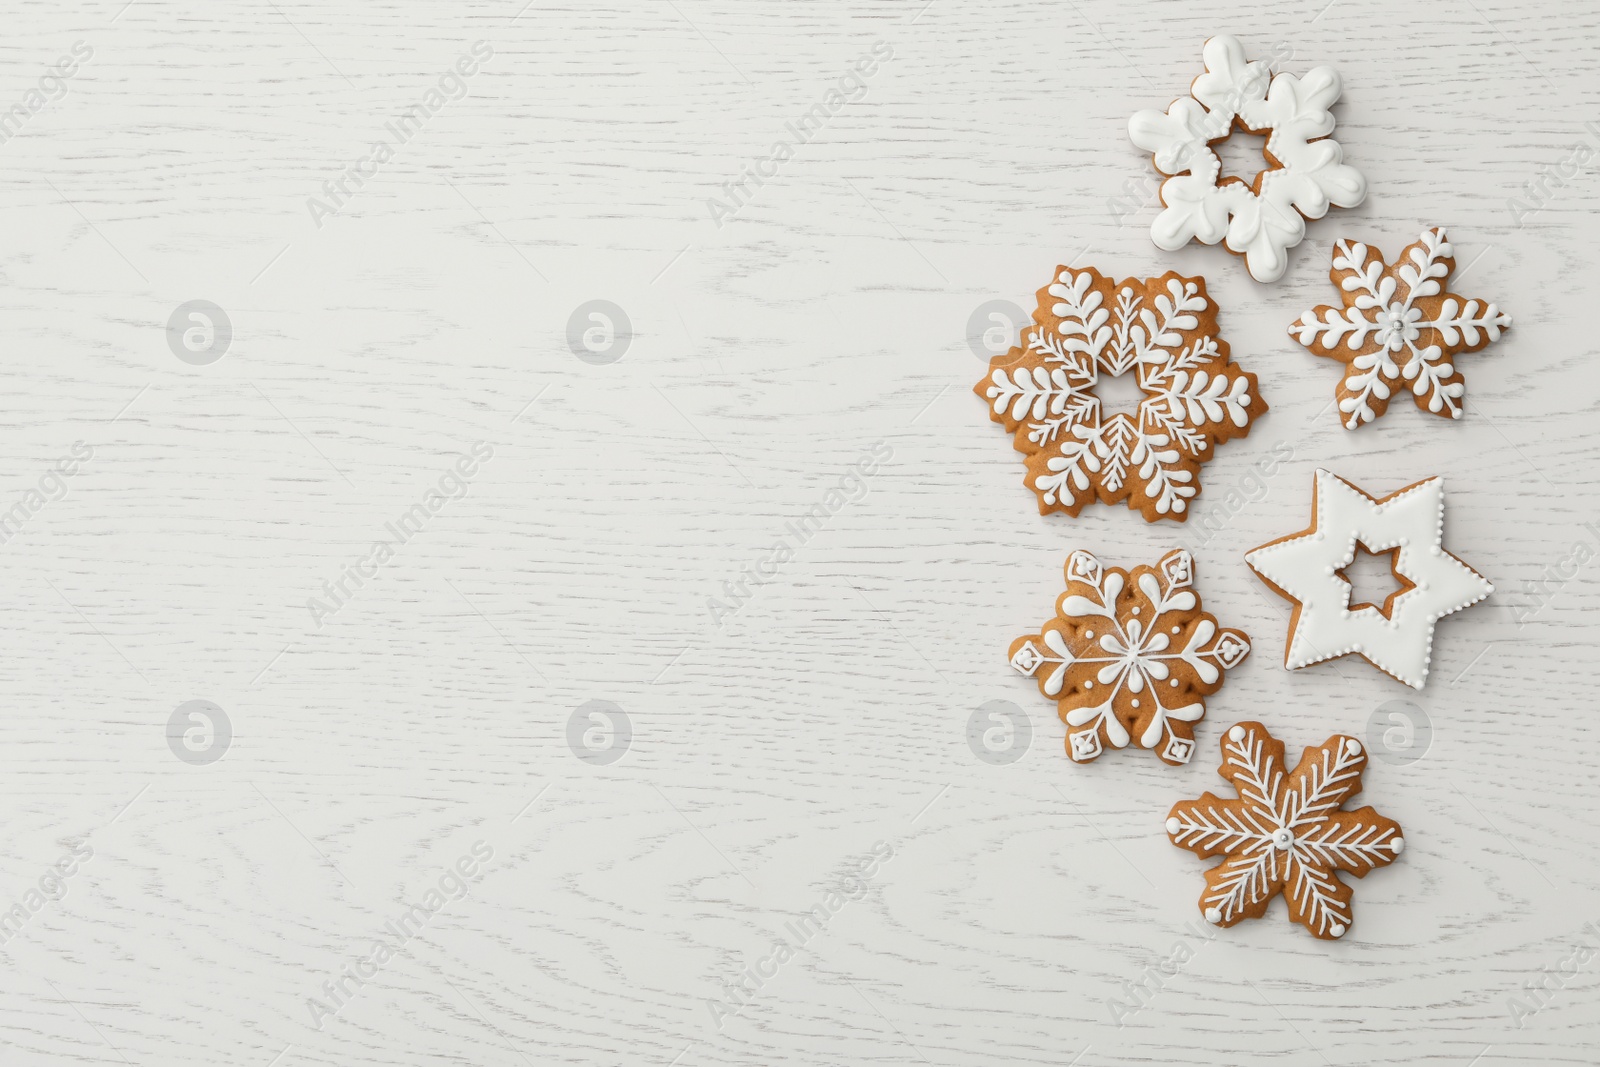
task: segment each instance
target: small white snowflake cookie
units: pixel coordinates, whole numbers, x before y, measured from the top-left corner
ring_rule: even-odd
[[[1263,545],[1245,554],[1246,563],[1277,593],[1294,603],[1284,666],[1291,670],[1354,653],[1403,683],[1421,690],[1427,679],[1436,622],[1446,616],[1478,602],[1494,591],[1491,582],[1442,547],[1444,510],[1442,478],[1429,478],[1378,500],[1327,470],[1316,471],[1311,527]],[[1354,561],[1358,545],[1373,554],[1392,553],[1392,569],[1399,587],[1380,604],[1351,604],[1352,585],[1342,572]]]
[[[1360,740],[1337,734],[1319,746],[1307,748],[1292,771],[1284,761],[1285,746],[1256,721],[1233,725],[1224,736],[1219,774],[1235,788],[1238,799],[1224,799],[1207,792],[1196,800],[1177,803],[1164,824],[1171,842],[1203,858],[1226,857],[1205,873],[1206,887],[1198,903],[1207,922],[1224,927],[1264,915],[1272,898],[1284,894],[1290,918],[1324,941],[1341,938],[1352,926],[1351,889],[1337,875],[1342,871],[1361,877],[1396,860],[1405,846],[1399,825],[1368,807],[1346,812],[1342,804],[1361,791],[1367,755]]]
[[[1341,240],[1334,246],[1330,278],[1340,291],[1344,307],[1319,306],[1303,314],[1288,331],[1313,354],[1342,361],[1348,366],[1335,394],[1344,427],[1352,430],[1385,414],[1392,394],[1409,389],[1419,409],[1453,420],[1463,415],[1465,382],[1456,364],[1457,355],[1477,351],[1497,340],[1512,322],[1493,302],[1464,298],[1444,290],[1455,265],[1453,249],[1442,226],[1423,231],[1419,240],[1406,248],[1393,266],[1385,266],[1381,252],[1363,243]]]
[[[1219,443],[1247,434],[1253,420],[1268,408],[1259,393],[1257,379],[1231,362],[1227,343],[1218,336],[1216,305],[1207,297],[1204,280],[1167,273],[1158,278],[1113,280],[1093,269],[1058,267],[1054,281],[1039,291],[1034,321],[1023,330],[1019,346],[992,360],[990,373],[973,390],[989,404],[992,418],[1014,435],[1014,447],[1026,455],[1026,484],[1036,493],[1041,514],[1059,511],[1075,516],[1089,502],[1126,503],[1151,523],[1161,518],[1184,521],[1199,487],[1200,466]],[[1095,389],[1099,380],[1132,375],[1141,394],[1135,412],[1106,412]]]
[[[1165,764],[1187,764],[1195,748],[1194,729],[1205,713],[1205,698],[1222,687],[1225,672],[1237,666],[1250,652],[1249,638],[1241,631],[1220,628],[1213,616],[1203,611],[1193,586],[1194,562],[1189,552],[1181,549],[1167,553],[1155,567],[1106,568],[1088,551],[1073,551],[1065,567],[1067,586],[1057,604],[1057,616],[1046,623],[1041,633],[1015,639],[1008,653],[1014,670],[1036,679],[1042,694],[1057,701],[1058,713],[1068,728],[1066,751],[1076,763],[1092,762],[1107,748],[1138,747],[1153,750]]]
[[[1343,88],[1337,72],[1318,66],[1301,78],[1289,73],[1273,73],[1264,61],[1247,62],[1242,44],[1230,35],[1218,35],[1204,43],[1205,72],[1192,82],[1191,95],[1174,101],[1166,111],[1141,110],[1130,119],[1129,134],[1136,145],[1152,153],[1155,167],[1167,176],[1159,191],[1164,208],[1151,225],[1152,240],[1161,249],[1173,252],[1192,240],[1210,245],[1226,239],[1227,250],[1245,256],[1248,272],[1259,282],[1277,281],[1287,269],[1287,251],[1304,239],[1306,219],[1321,219],[1331,206],[1352,207],[1361,203],[1367,191],[1364,177],[1344,161],[1341,145],[1330,137],[1336,123],[1330,109]],[[1266,167],[1250,182],[1221,174],[1223,164],[1212,146],[1237,130],[1268,137],[1263,150]]]

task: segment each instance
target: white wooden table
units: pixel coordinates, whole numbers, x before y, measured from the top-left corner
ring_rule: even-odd
[[[1333,1],[1250,8],[1219,3],[915,2],[352,3],[104,1],[13,10],[0,46],[0,109],[19,106],[0,150],[5,387],[0,398],[0,508],[27,512],[0,550],[6,624],[0,827],[0,1062],[11,1065],[1034,1064],[1594,1064],[1600,955],[1549,981],[1538,1012],[1514,1019],[1508,999],[1600,939],[1594,671],[1598,564],[1567,566],[1575,544],[1598,545],[1595,307],[1600,176],[1591,162],[1519,221],[1507,201],[1600,134],[1600,12],[1581,3]],[[1259,374],[1271,411],[1206,467],[1201,508],[1223,500],[1275,446],[1294,454],[1212,537],[1112,508],[1039,518],[1006,438],[969,391],[984,369],[965,339],[970,314],[990,299],[1027,304],[1055,266],[1076,259],[1124,277],[1173,269],[1207,276],[1237,361]],[[1154,201],[1113,212],[1109,201],[1152,173],[1125,135],[1128,114],[1182,94],[1216,31],[1293,71],[1332,64],[1346,80],[1337,138],[1371,183],[1367,203],[1313,224],[1283,283],[1262,287],[1216,247],[1162,255],[1148,240]],[[1262,718],[1297,752],[1333,733],[1390,727],[1405,700],[1432,722],[1426,750],[1372,763],[1363,797],[1405,826],[1404,858],[1356,885],[1356,926],[1342,943],[1319,943],[1274,911],[1208,941],[1195,937],[1203,864],[1168,844],[1160,824],[1173,801],[1216,787],[1216,737],[1232,720]],[[1131,566],[1179,544],[1195,549],[1206,609],[1252,634],[1257,650],[1213,701],[1194,763],[1176,771],[1137,751],[1071,766],[1053,708],[1005,664],[1006,644],[1047,617],[1073,547]],[[1382,494],[1434,473],[1448,479],[1447,545],[1499,586],[1491,600],[1441,623],[1429,687],[1416,694],[1358,661],[1282,671],[1287,607],[1245,569],[1242,551],[1305,525],[1316,466]],[[1398,403],[1378,424],[1347,434],[1326,408],[1339,372],[1284,336],[1298,312],[1329,299],[1327,248],[1346,235],[1396,251],[1431,223],[1449,226],[1469,294],[1494,299],[1516,319],[1504,341],[1465,361],[1470,415],[1450,425]],[[185,363],[168,345],[168,317],[194,299],[222,307],[233,334],[220,361]],[[1025,709],[1032,727],[1020,759],[985,762],[969,744],[968,720],[997,699]],[[782,161],[772,150],[881,41],[873,72]],[[809,938],[789,933],[878,843],[892,852]],[[1186,937],[1196,950],[1135,1014],[1110,1008]],[[719,227],[706,203],[757,161],[771,173]],[[747,565],[772,572],[733,612],[708,610]],[[819,503],[827,514],[788,560],[774,561],[777,539]],[[91,52],[64,81],[27,95],[77,41]],[[574,313],[609,300],[632,324],[607,347],[605,322]],[[887,457],[857,483],[847,474],[879,442]],[[1550,567],[1547,604],[1517,613]]]

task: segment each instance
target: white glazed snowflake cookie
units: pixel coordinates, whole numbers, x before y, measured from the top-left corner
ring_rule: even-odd
[[[1027,485],[1037,494],[1041,515],[1058,510],[1074,516],[1089,502],[1126,503],[1151,523],[1162,517],[1184,522],[1199,487],[1200,464],[1211,457],[1215,444],[1248,434],[1252,420],[1268,408],[1259,393],[1256,376],[1231,363],[1228,346],[1218,335],[1216,305],[1207,297],[1204,280],[1168,273],[1157,278],[1113,280],[1093,269],[1058,268],[1055,281],[1038,291],[1033,323],[1023,330],[1020,345],[991,361],[991,372],[973,390],[990,404],[992,418],[1014,435],[1014,448],[1026,454]],[[1135,413],[1106,413],[1095,390],[1099,379],[1132,374],[1142,394]]]
[[[1491,302],[1469,299],[1444,291],[1456,263],[1442,226],[1424,231],[1419,240],[1406,248],[1393,266],[1385,266],[1381,252],[1362,243],[1341,240],[1334,246],[1330,278],[1340,290],[1344,307],[1317,306],[1291,325],[1288,332],[1314,354],[1339,360],[1348,365],[1335,394],[1344,426],[1351,430],[1384,414],[1394,392],[1409,388],[1419,409],[1445,418],[1459,418],[1463,415],[1465,382],[1454,360],[1459,354],[1477,351],[1497,340],[1512,321]]]
[[[1205,715],[1205,698],[1220,689],[1226,671],[1238,665],[1250,652],[1249,638],[1241,631],[1219,628],[1215,617],[1203,611],[1193,585],[1193,557],[1182,549],[1169,552],[1155,567],[1105,568],[1087,551],[1073,551],[1065,567],[1067,587],[1057,604],[1057,616],[1046,623],[1041,633],[1017,639],[1010,647],[1010,663],[1019,673],[1036,678],[1042,694],[1057,701],[1059,715],[1068,727],[1067,752],[1075,762],[1091,762],[1108,747],[1125,748],[1131,743],[1154,752],[1169,765],[1187,764],[1195,748],[1194,725]]]
[[[1224,861],[1206,872],[1200,906],[1206,921],[1224,927],[1264,915],[1272,898],[1284,894],[1291,919],[1322,940],[1341,938],[1352,925],[1351,890],[1336,874],[1341,871],[1361,877],[1396,860],[1405,846],[1399,825],[1368,807],[1346,812],[1342,805],[1361,790],[1367,756],[1360,740],[1337,734],[1319,746],[1307,748],[1295,769],[1287,770],[1283,746],[1257,721],[1233,725],[1224,736],[1219,774],[1237,790],[1238,799],[1224,799],[1207,792],[1196,800],[1177,803],[1164,824],[1172,843],[1205,859],[1224,855]]]
[[[1285,658],[1285,668],[1292,670],[1353,653],[1406,684],[1421,690],[1428,675],[1435,625],[1439,619],[1480,601],[1494,591],[1490,582],[1443,548],[1443,480],[1432,477],[1378,500],[1326,470],[1316,471],[1311,527],[1249,551],[1245,561],[1273,590],[1294,603]],[[1358,544],[1373,554],[1393,552],[1392,569],[1400,587],[1381,604],[1351,604],[1352,586],[1342,571],[1354,561]]]
[[[1173,251],[1193,240],[1210,245],[1225,239],[1229,251],[1245,256],[1248,272],[1259,282],[1274,282],[1286,272],[1287,252],[1304,238],[1306,219],[1322,219],[1331,205],[1350,208],[1361,203],[1367,190],[1364,177],[1344,161],[1341,146],[1330,137],[1336,123],[1329,109],[1342,92],[1339,75],[1328,67],[1315,67],[1302,79],[1287,73],[1273,74],[1264,62],[1247,62],[1242,44],[1229,34],[1209,38],[1202,51],[1207,72],[1194,79],[1190,97],[1177,99],[1166,111],[1141,110],[1131,118],[1128,132],[1136,145],[1153,153],[1155,168],[1169,176],[1160,187],[1164,209],[1152,224],[1152,240],[1162,250]],[[1264,150],[1266,166],[1250,185],[1238,177],[1220,178],[1222,164],[1212,146],[1236,130],[1268,135]]]

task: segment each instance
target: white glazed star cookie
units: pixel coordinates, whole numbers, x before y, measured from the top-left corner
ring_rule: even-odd
[[[1294,603],[1284,666],[1291,670],[1354,653],[1407,685],[1421,690],[1426,681],[1436,621],[1486,598],[1494,589],[1489,581],[1443,548],[1443,480],[1430,478],[1378,500],[1326,470],[1316,471],[1312,525],[1307,529],[1261,546],[1245,554],[1247,563],[1272,589]],[[1374,554],[1394,550],[1393,571],[1403,586],[1381,605],[1350,603],[1352,587],[1341,571],[1353,562],[1358,543]]]
[[[1263,283],[1279,280],[1287,266],[1287,251],[1304,239],[1306,219],[1321,219],[1332,205],[1349,208],[1361,204],[1367,190],[1364,176],[1343,161],[1342,147],[1330,137],[1336,123],[1329,109],[1343,89],[1339,75],[1328,67],[1315,67],[1302,79],[1287,73],[1272,74],[1265,62],[1247,62],[1241,42],[1229,35],[1210,37],[1203,49],[1206,72],[1193,80],[1191,96],[1175,100],[1165,112],[1143,109],[1130,118],[1129,131],[1134,144],[1153,153],[1155,168],[1169,176],[1160,187],[1164,208],[1152,225],[1152,240],[1163,250],[1174,251],[1192,240],[1214,245],[1225,238],[1227,250],[1244,256],[1250,276]],[[1222,164],[1212,146],[1237,130],[1269,136],[1263,150],[1267,166],[1250,185],[1235,177],[1220,178]]]

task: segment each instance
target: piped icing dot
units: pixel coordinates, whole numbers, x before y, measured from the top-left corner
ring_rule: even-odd
[[[1348,753],[1353,756],[1361,755],[1362,749],[1362,745],[1356,740],[1352,738],[1346,739],[1345,746]]]
[[[1271,840],[1274,847],[1281,851],[1286,851],[1293,847],[1295,838],[1291,830],[1284,828],[1280,828],[1271,835]]]
[[[1165,825],[1166,829],[1169,834],[1174,834],[1178,833],[1181,827],[1180,821],[1175,817],[1169,817],[1166,821]]]
[[[1220,910],[1214,907],[1205,909],[1204,916],[1207,921],[1213,924],[1220,924],[1222,918]]]
[[[1246,731],[1241,725],[1234,725],[1228,732],[1228,736],[1230,740],[1237,742],[1243,739]]]
[[[1333,923],[1330,927],[1330,933],[1336,938],[1341,937],[1346,932],[1346,928],[1343,924],[1337,923]]]
[[[1404,846],[1404,838],[1396,836],[1391,842],[1389,846],[1393,854],[1397,856],[1401,854]]]

